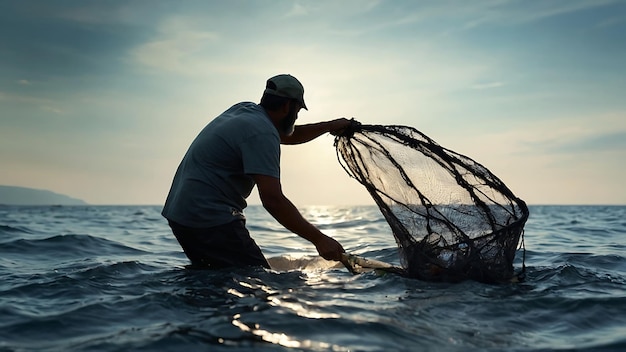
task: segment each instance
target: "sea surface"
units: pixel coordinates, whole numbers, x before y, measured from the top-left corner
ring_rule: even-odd
[[[257,268],[214,271],[186,270],[188,262],[160,214],[160,206],[66,206],[48,207],[0,206],[0,351],[580,351],[626,351],[626,206],[531,206],[525,233],[526,275],[525,282],[492,285],[469,281],[454,284],[425,282],[377,272],[352,275],[344,268],[317,258],[314,246],[281,228],[260,206],[250,206],[246,212],[249,229],[267,256],[282,264],[276,271]],[[397,248],[385,220],[375,206],[354,207],[301,207],[305,217],[342,243],[346,251],[399,265]],[[516,257],[516,269],[521,268],[521,249]]]

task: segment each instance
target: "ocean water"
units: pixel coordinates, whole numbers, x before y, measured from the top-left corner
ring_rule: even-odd
[[[455,284],[426,282],[373,272],[356,275],[317,258],[313,245],[284,230],[258,205],[247,208],[248,227],[267,257],[283,260],[281,270],[245,269],[214,271],[185,270],[186,259],[160,214],[160,206],[105,206],[27,207],[1,206],[0,211],[0,351],[442,351],[626,351],[626,206],[531,206],[525,234],[527,276],[523,283],[491,285],[469,281]],[[376,206],[355,207],[302,207],[303,215],[343,244],[346,251],[399,265],[395,242]],[[521,252],[517,253],[516,269],[521,266]]]

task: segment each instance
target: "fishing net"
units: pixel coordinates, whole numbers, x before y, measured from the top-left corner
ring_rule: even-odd
[[[391,228],[399,249],[402,268],[405,276],[430,281],[447,281],[452,282],[471,279],[483,282],[504,282],[522,276],[525,268],[522,261],[522,271],[516,275],[512,265],[520,242],[523,250],[523,229],[529,213],[525,202],[514,195],[504,183],[483,166],[470,158],[445,148],[414,128],[405,126],[362,125],[354,121],[352,128],[334,139],[339,161],[346,172],[364,186],[375,201]]]

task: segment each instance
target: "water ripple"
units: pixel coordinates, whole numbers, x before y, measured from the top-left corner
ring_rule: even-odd
[[[625,207],[532,207],[526,231],[526,281],[515,284],[487,285],[471,281],[454,284],[424,282],[375,271],[353,276],[340,266],[294,265],[283,270],[246,269],[209,271],[184,269],[188,262],[159,212],[161,207],[2,207],[0,213],[0,350],[85,351],[157,350],[161,351],[202,350],[411,351],[415,350],[446,351],[626,350],[626,318],[618,312],[626,311],[626,262],[623,239]],[[348,251],[398,265],[397,245],[377,207],[309,207],[302,209],[305,217],[341,242]],[[281,228],[261,207],[251,207],[247,213],[250,231],[269,258],[292,256],[303,262],[315,262],[316,250],[311,244]],[[522,265],[518,254],[516,266]]]

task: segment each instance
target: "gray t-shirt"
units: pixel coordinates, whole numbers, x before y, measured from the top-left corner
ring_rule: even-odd
[[[214,119],[203,129],[192,143],[177,170],[162,213],[165,218],[185,226],[199,228],[217,226],[239,219],[244,219],[243,210],[247,205],[246,200],[255,185],[251,174],[259,174],[280,178],[280,135],[262,106],[249,102],[243,102],[233,106]]]

